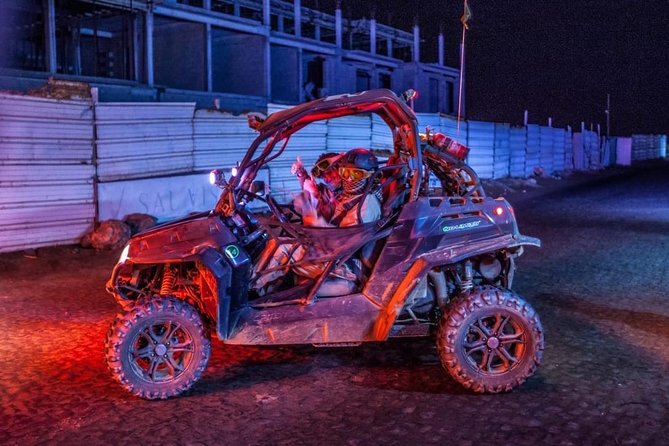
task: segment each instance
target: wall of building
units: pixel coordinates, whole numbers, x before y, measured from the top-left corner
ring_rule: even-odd
[[[271,58],[270,62],[272,83],[271,87],[273,101],[281,103],[294,103],[300,101],[300,83],[297,68],[299,64],[299,50],[295,48],[276,45],[271,45]]]
[[[265,67],[264,47],[266,38],[262,36],[236,33],[212,27],[213,90],[219,92],[260,96],[264,96],[266,89],[264,73]]]
[[[155,83],[169,87],[188,90],[207,90],[206,67],[206,35],[204,25],[165,18],[156,18],[154,34],[154,53]]]

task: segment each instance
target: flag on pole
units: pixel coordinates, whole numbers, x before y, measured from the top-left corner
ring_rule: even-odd
[[[461,23],[463,24],[464,28],[468,30],[469,29],[469,25],[468,23],[471,17],[471,11],[468,5],[468,4],[467,0],[464,0],[464,10],[463,14],[460,19]]]

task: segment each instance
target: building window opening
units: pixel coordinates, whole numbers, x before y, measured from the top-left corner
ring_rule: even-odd
[[[439,80],[434,78],[429,78],[429,108],[428,113],[435,113],[439,112]]]
[[[324,96],[324,65],[325,59],[322,57],[316,57],[307,61],[306,66],[304,90],[305,98],[306,101],[317,99]]]
[[[356,92],[365,91],[371,89],[371,76],[367,71],[358,69],[360,70],[356,70]]]
[[[56,11],[57,73],[112,78],[131,80],[135,78],[134,67],[134,41],[136,37],[135,16],[131,11],[120,10],[78,2],[62,2]]]
[[[42,8],[42,2],[35,0],[24,1],[20,0],[11,0],[4,4],[3,18],[0,22],[0,41],[4,47],[0,54],[0,67],[37,71],[46,71],[44,16]]]
[[[379,76],[379,82],[378,84],[379,88],[392,89],[391,75],[388,73],[380,73]]]

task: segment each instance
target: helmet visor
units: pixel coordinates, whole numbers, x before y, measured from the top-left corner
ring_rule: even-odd
[[[339,167],[339,173],[342,179],[357,180],[363,179],[367,178],[371,176],[372,172],[366,170],[353,167]]]

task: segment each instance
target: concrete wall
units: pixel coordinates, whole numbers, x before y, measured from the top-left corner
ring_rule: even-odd
[[[234,33],[212,27],[212,53],[213,75],[213,89],[220,92],[246,95],[265,96],[264,59],[264,47],[265,37],[255,35]]]
[[[271,60],[270,64],[271,68],[272,88],[272,99],[277,102],[290,103],[298,102],[300,97],[299,84],[297,68],[299,66],[298,55],[298,51],[296,48],[273,45],[271,48]]]
[[[165,18],[155,18],[156,28],[154,34],[154,55],[155,83],[169,87],[181,89],[196,90],[206,90],[206,37],[204,25],[195,23],[183,22]]]

